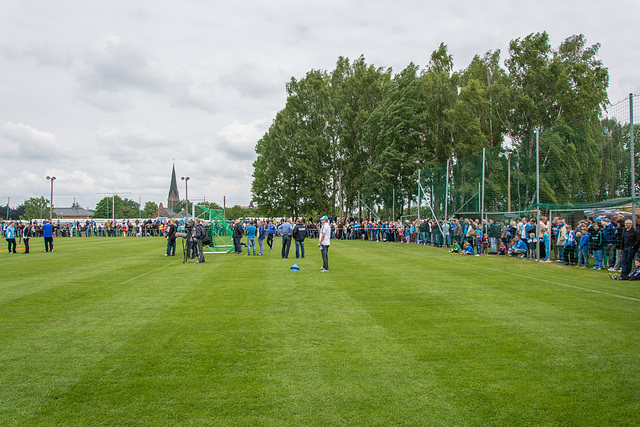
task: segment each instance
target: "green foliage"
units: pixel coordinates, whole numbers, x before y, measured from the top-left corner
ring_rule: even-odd
[[[292,79],[287,86],[288,99],[285,108],[279,112],[269,130],[256,145],[252,192],[267,215],[296,215],[302,212],[336,212],[336,205],[350,213],[356,207],[359,195],[365,194],[365,203],[382,206],[388,211],[393,204],[401,213],[417,200],[415,186],[418,171],[467,157],[485,148],[496,148],[502,157],[494,162],[497,169],[490,172],[490,190],[495,193],[508,191],[504,182],[506,154],[511,157],[517,205],[532,203],[535,192],[535,129],[544,129],[542,143],[544,171],[565,170],[574,180],[572,185],[551,176],[544,177],[540,190],[548,200],[589,200],[597,195],[614,194],[621,190],[615,170],[619,162],[601,162],[602,154],[620,146],[620,138],[603,143],[595,136],[602,132],[601,109],[607,104],[608,71],[597,57],[599,44],[588,46],[583,35],[570,36],[554,50],[545,31],[511,41],[505,67],[501,67],[500,51],[489,51],[482,56],[476,55],[466,69],[454,73],[453,59],[443,42],[432,54],[424,71],[412,63],[398,74],[366,64],[362,56],[352,63],[341,56],[332,72],[312,70],[301,80]],[[471,188],[474,184],[464,178],[460,188]],[[506,206],[506,200],[493,199],[494,206]],[[600,185],[606,180],[606,191]],[[405,191],[390,192],[393,188]]]
[[[122,199],[119,195],[107,196],[100,200],[96,205],[93,216],[95,218],[114,218],[114,210],[115,212],[115,219],[121,219],[138,218],[140,214],[139,211],[139,203],[126,198]]]
[[[24,209],[24,213],[20,217],[20,219],[27,220],[40,218],[40,219],[49,217],[49,200],[43,197],[37,198],[32,197],[24,201],[23,205]],[[55,212],[53,215],[55,216]]]
[[[156,203],[151,201],[147,201],[144,206],[142,213],[142,218],[151,218],[155,213],[158,209],[158,205]]]
[[[234,206],[226,209],[225,214],[225,218],[228,220],[232,221],[236,219],[243,218],[245,217],[245,211],[240,205],[236,205]]]

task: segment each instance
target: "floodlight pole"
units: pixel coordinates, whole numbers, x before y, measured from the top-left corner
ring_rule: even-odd
[[[188,202],[188,179],[189,181],[190,177],[183,177],[185,176],[181,177],[181,180],[185,181],[185,193],[186,203],[185,210],[186,216],[185,221],[188,220],[189,209]]]
[[[629,93],[629,98],[630,122],[630,139],[631,161],[631,184],[632,190],[631,194],[632,198],[632,206],[633,226],[636,227],[636,200],[635,202],[636,194],[635,169],[635,152],[634,129],[634,123],[633,100],[633,93]]]
[[[536,222],[537,220],[536,231],[536,258],[537,262],[540,262],[539,256],[540,250],[539,252],[541,234],[540,233],[540,188],[539,184],[540,182],[539,159],[539,127],[536,130],[536,211],[537,215]]]
[[[445,196],[445,220],[447,220],[448,216],[448,207],[449,187],[449,165],[450,159],[447,159],[446,167],[446,171],[445,175],[446,179]]]
[[[484,203],[485,181],[485,154],[486,148],[483,148],[482,172],[482,182],[481,203],[481,222],[480,226],[483,234],[483,237],[485,237],[484,222]]]
[[[418,173],[418,206],[417,219],[419,222],[421,218],[420,216],[421,196],[420,188],[421,182],[421,171],[419,168]]]
[[[50,218],[49,216],[50,221],[52,220],[52,216],[53,200],[53,190],[54,182],[56,178],[55,176],[47,176],[46,178],[48,181],[49,179],[51,184],[50,207]]]

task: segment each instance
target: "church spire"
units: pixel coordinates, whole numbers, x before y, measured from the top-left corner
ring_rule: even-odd
[[[175,170],[175,159],[173,162],[172,174],[168,198],[168,205],[167,205],[169,209],[173,210],[175,206],[179,201],[179,195]]]

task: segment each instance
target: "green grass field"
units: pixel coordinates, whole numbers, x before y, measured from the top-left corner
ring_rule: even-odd
[[[598,425],[637,425],[640,421],[640,283],[611,281],[605,273],[496,256],[468,257],[416,245],[358,242],[333,242],[330,251],[330,273],[320,273],[321,258],[314,241],[307,241],[307,259],[280,259],[280,242],[264,256],[208,255],[205,265],[183,264],[181,256],[164,258],[165,240],[158,238],[57,238],[54,253],[43,254],[41,239],[33,239],[31,255],[0,255],[0,425],[349,425]],[[302,268],[298,273],[288,270],[295,261]]]

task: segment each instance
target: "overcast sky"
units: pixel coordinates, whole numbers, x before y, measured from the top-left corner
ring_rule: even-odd
[[[548,31],[554,47],[570,35],[584,33],[589,44],[601,43],[600,56],[610,73],[609,97],[612,103],[640,90],[640,37],[637,28],[640,6],[638,0],[612,1],[449,1],[325,1],[321,2],[248,0],[241,2],[183,0],[179,2],[141,0],[130,1],[4,0],[0,4],[0,204],[14,207],[28,197],[50,196],[47,175],[56,176],[54,202],[57,207],[70,207],[75,197],[83,207],[92,208],[109,191],[132,199],[166,204],[172,163],[174,159],[182,199],[185,191],[180,176],[189,176],[189,198],[235,204],[249,204],[255,145],[286,101],[285,84],[292,77],[301,78],[311,69],[333,70],[339,55],[354,59],[363,54],[368,64],[400,71],[411,62],[426,67],[431,53],[444,41],[453,57],[456,69],[465,69],[474,55],[499,48],[505,61],[509,41],[535,32]]]

